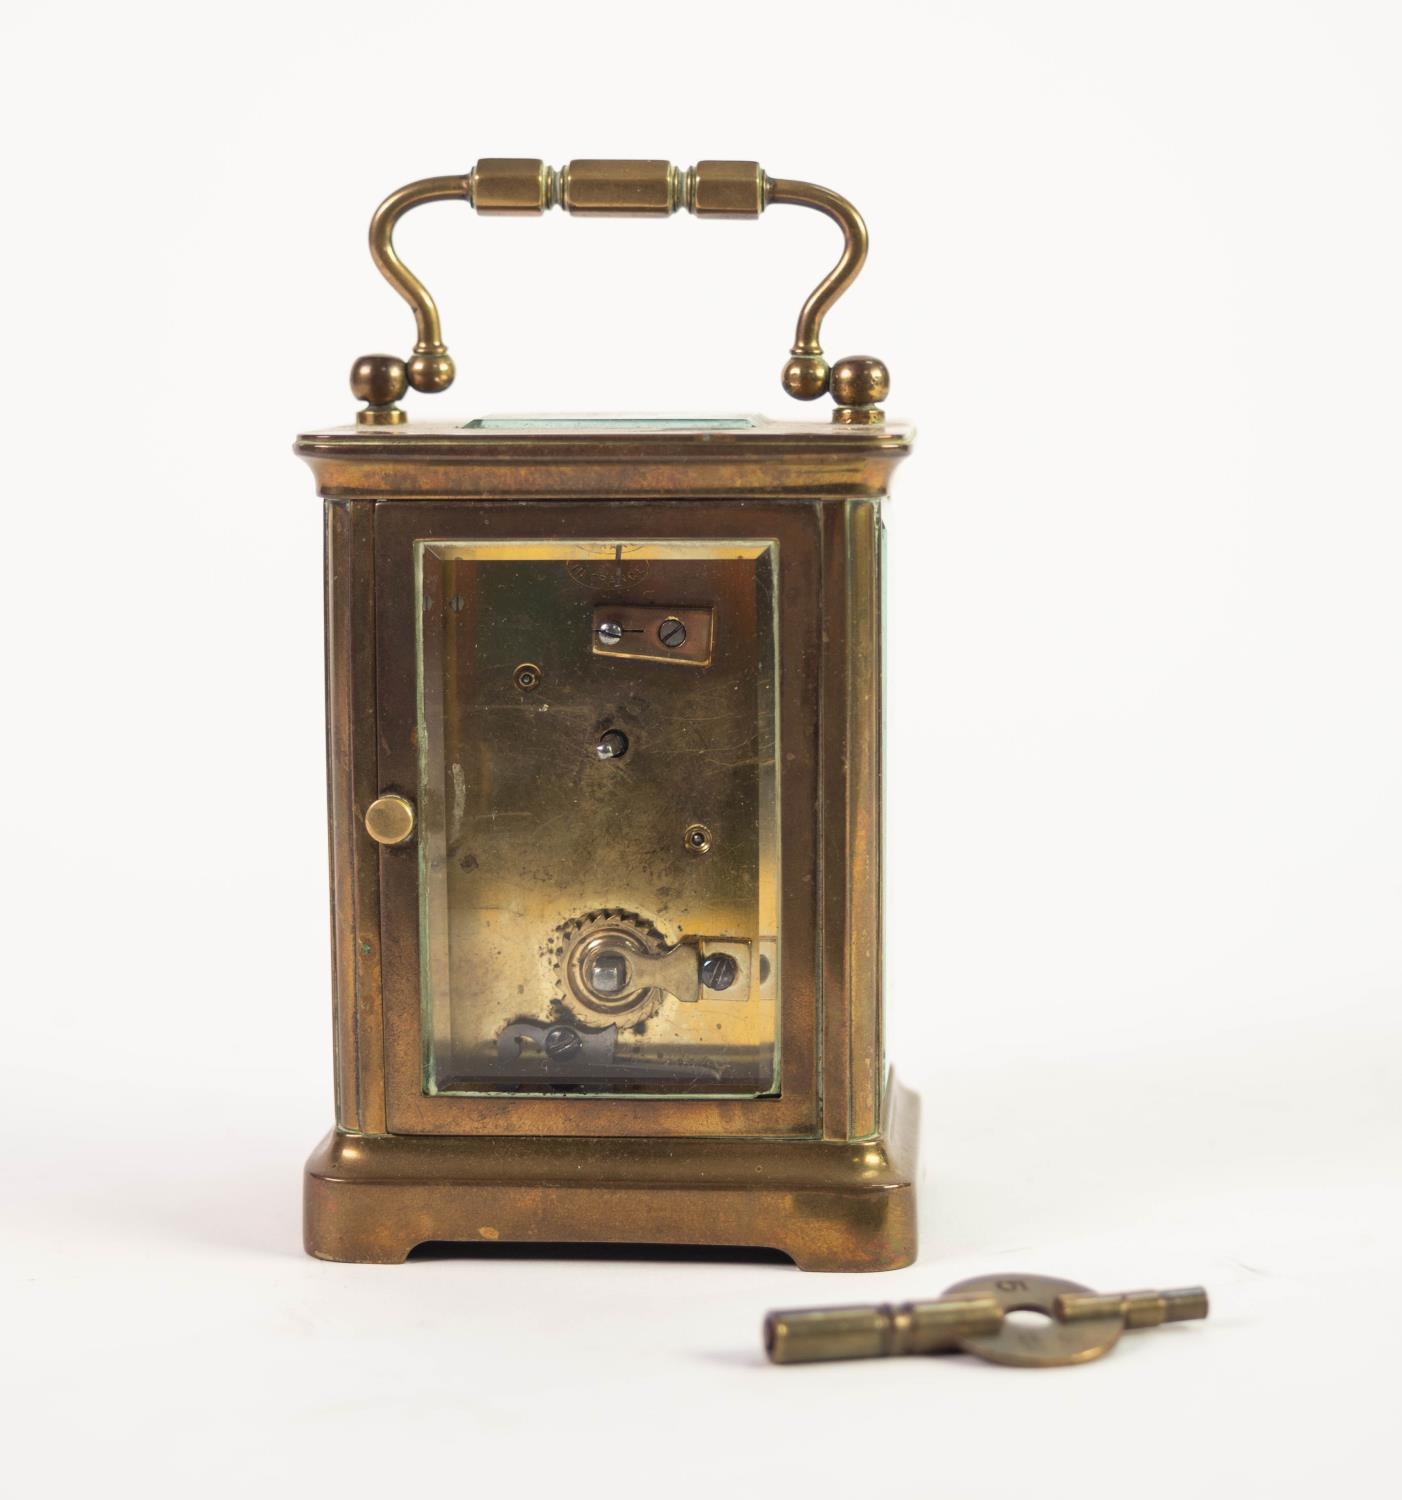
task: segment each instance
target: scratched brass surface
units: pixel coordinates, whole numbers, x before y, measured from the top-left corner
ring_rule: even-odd
[[[419,545],[420,888],[425,1024],[429,1038],[425,1088],[430,1092],[765,1094],[777,1087],[779,855],[776,772],[775,544],[764,541],[616,541],[606,536],[561,543],[420,541]],[[702,934],[746,944],[759,958],[763,981],[685,1001],[669,995],[633,1025],[570,1007],[563,962],[573,926],[604,912],[624,913],[659,952]],[[600,655],[594,621],[616,604],[632,608],[680,603],[710,607],[713,618],[711,660],[699,669],[663,659]],[[565,1027],[573,1050],[555,1058],[540,1050],[552,1027]],[[513,673],[521,661],[538,665],[539,681],[523,692]],[[704,851],[688,847],[683,834],[698,822],[712,833]],[[601,759],[596,746],[607,733],[622,735],[623,753]]]

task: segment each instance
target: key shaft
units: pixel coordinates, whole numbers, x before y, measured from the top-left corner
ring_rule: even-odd
[[[1056,1299],[1056,1316],[1068,1322],[1087,1318],[1119,1316],[1127,1329],[1155,1327],[1165,1323],[1206,1318],[1208,1314],[1208,1295],[1203,1287],[1189,1287],[1162,1291],[1145,1290],[1123,1293],[1103,1294],[1089,1293],[1063,1294]]]
[[[772,1363],[790,1363],[934,1353],[957,1347],[963,1339],[997,1331],[1003,1320],[1002,1308],[994,1298],[958,1296],[920,1302],[770,1312],[764,1326],[765,1348]]]

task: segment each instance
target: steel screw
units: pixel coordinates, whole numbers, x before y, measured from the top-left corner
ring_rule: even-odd
[[[621,731],[611,730],[603,735],[596,746],[596,753],[599,759],[604,760],[621,757],[627,751],[629,744],[627,737]]]
[[[540,683],[540,669],[536,664],[527,662],[519,665],[514,671],[514,682],[521,691],[533,691]]]
[[[568,1057],[579,1051],[582,1046],[582,1040],[576,1031],[569,1027],[557,1026],[548,1031],[544,1039],[544,1050],[550,1058],[560,1059]]]
[[[711,990],[722,991],[730,987],[734,982],[738,974],[738,966],[733,956],[722,952],[709,954],[702,960],[699,971],[702,984]]]
[[[620,622],[613,620],[605,620],[597,627],[597,635],[600,642],[605,645],[614,645],[621,641],[624,631]]]
[[[683,645],[687,638],[687,631],[682,621],[673,617],[669,617],[661,622],[658,628],[658,636],[661,642],[669,648],[675,649]]]

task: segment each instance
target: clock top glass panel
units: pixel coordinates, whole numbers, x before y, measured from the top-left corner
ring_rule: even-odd
[[[777,1092],[779,1019],[776,543],[768,539],[617,541],[603,538],[563,541],[422,541],[417,544],[421,976],[424,1016],[426,1093],[760,1096]]]

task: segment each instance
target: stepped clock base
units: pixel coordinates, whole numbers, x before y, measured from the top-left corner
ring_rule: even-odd
[[[861,1142],[732,1139],[367,1136],[332,1130],[306,1163],[304,1245],[316,1257],[341,1262],[397,1263],[426,1242],[652,1244],[769,1248],[787,1254],[802,1270],[875,1271],[906,1267],[916,1256],[914,1181],[918,1136],[918,1099],[890,1078],[881,1134]]]

